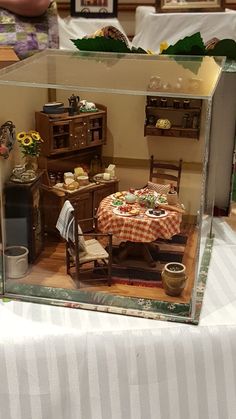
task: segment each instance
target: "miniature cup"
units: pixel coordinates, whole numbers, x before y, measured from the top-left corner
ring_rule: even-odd
[[[109,172],[105,172],[103,175],[103,179],[107,181],[111,179],[111,174]]]

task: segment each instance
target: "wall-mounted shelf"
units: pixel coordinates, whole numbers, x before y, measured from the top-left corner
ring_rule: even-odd
[[[147,96],[146,109],[146,117],[144,129],[144,136],[155,136],[199,139],[201,112],[202,102],[200,99],[174,98],[170,97],[166,98],[165,97]],[[171,127],[168,129],[161,129],[156,126],[158,119],[166,119],[170,121]]]

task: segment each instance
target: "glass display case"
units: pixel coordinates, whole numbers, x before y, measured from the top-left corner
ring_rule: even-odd
[[[214,194],[206,190],[209,161],[209,141],[212,99],[219,80],[225,60],[221,57],[179,57],[147,55],[59,51],[48,50],[0,71],[0,83],[3,117],[14,122],[16,132],[34,130],[39,133],[43,141],[34,178],[28,180],[20,175],[23,158],[19,144],[15,144],[9,158],[1,160],[1,230],[2,244],[1,293],[3,297],[71,307],[198,324],[213,239],[211,235]],[[45,115],[43,108],[48,101],[55,107],[64,102],[73,93],[97,104],[93,111],[71,116],[65,106],[62,114]],[[172,170],[180,162],[177,189],[174,177],[165,182],[165,166],[161,166],[161,182],[150,181],[150,155],[163,164],[167,163]],[[78,134],[77,124],[86,122],[85,142],[77,141],[73,148]],[[94,160],[99,161],[99,172],[91,177],[90,168]],[[63,139],[63,147],[49,141],[60,135]],[[99,245],[99,251],[88,246]],[[50,102],[51,93],[57,99]]]

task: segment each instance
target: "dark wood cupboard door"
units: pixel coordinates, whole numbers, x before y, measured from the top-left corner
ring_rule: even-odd
[[[44,228],[46,233],[51,233],[59,235],[57,228],[56,230],[56,225],[58,217],[63,206],[65,200],[64,195],[60,196],[54,193],[54,191],[43,186],[42,193],[43,210]]]
[[[88,128],[88,121],[86,117],[79,117],[81,118],[74,119],[73,122],[72,135],[71,144],[73,149],[77,149],[84,148],[87,146],[88,140],[87,142]]]
[[[100,203],[105,197],[114,193],[118,190],[118,182],[111,182],[113,183],[104,184],[97,190],[94,191],[93,200],[93,211],[94,215],[95,215]]]
[[[32,218],[31,222],[32,222],[31,226],[29,227],[32,235],[32,253],[33,261],[40,254],[43,248],[43,238],[44,232],[42,214],[41,192],[39,186],[40,185],[36,185],[32,187],[31,195],[32,205]]]
[[[42,207],[40,187],[41,181],[41,174],[40,177],[34,182],[27,184],[14,184],[13,182],[9,182],[4,190],[5,202],[5,216],[8,227],[6,233],[6,242],[8,246],[15,245],[26,246],[29,251],[29,262],[33,262],[38,257],[42,250],[44,242],[44,230],[42,218]]]
[[[50,153],[52,154],[56,154],[65,152],[71,150],[71,134],[72,130],[71,125],[71,121],[69,120],[61,120],[63,121],[59,121],[51,123],[50,129],[51,133],[51,138]]]
[[[91,115],[88,120],[88,146],[94,146],[104,144],[106,143],[106,116],[105,114],[101,114],[99,115]]]
[[[55,234],[59,237],[59,234],[56,228],[56,223],[60,212],[66,200],[70,201],[72,205],[78,209],[78,215],[80,220],[89,218],[92,220],[81,223],[81,227],[84,232],[88,232],[92,230],[93,224],[93,218],[102,199],[118,190],[118,181],[105,184],[96,185],[88,191],[79,190],[73,194],[65,193],[60,193],[45,186],[42,187],[44,224],[46,232]]]

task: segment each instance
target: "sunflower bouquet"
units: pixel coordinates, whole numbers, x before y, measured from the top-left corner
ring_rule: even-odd
[[[39,156],[41,147],[41,144],[43,141],[40,135],[37,131],[36,131],[31,130],[27,132],[23,131],[18,133],[16,138],[19,143],[21,149],[23,154],[26,156]]]

